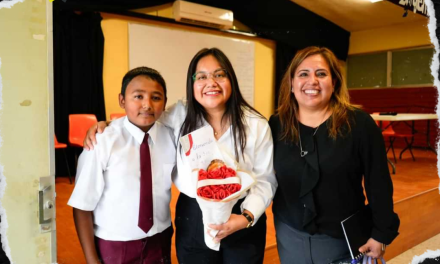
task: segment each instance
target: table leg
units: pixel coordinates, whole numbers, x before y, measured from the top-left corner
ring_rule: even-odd
[[[430,121],[428,118],[427,123],[427,139],[426,137],[427,143],[427,147],[428,145],[427,149],[432,151],[433,152],[437,155],[437,153],[435,149],[431,146],[430,141]]]
[[[428,118],[427,122],[427,126],[426,139],[426,146],[414,146],[411,148],[415,148],[429,150],[433,152],[437,155],[437,153],[435,149],[431,146],[430,141],[430,121]]]
[[[412,134],[411,140],[412,141],[408,142],[407,138],[404,138],[406,143],[406,147],[400,152],[399,158],[402,159],[402,155],[408,148],[412,157],[413,161],[415,161],[414,154],[413,156],[412,149],[412,145],[414,142],[414,137],[416,132],[415,129],[415,122],[413,119],[411,128]]]
[[[388,163],[392,166],[392,174],[395,174],[396,172],[395,164],[388,158],[387,159]]]

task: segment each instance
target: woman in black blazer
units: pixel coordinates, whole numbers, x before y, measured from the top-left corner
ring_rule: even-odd
[[[336,260],[350,257],[347,244],[344,238],[341,221],[363,208],[365,201],[363,182],[373,217],[373,227],[371,238],[359,250],[374,258],[378,258],[384,255],[386,245],[390,244],[398,234],[399,218],[393,211],[393,187],[388,168],[384,142],[381,132],[371,116],[350,103],[348,91],[344,83],[340,65],[334,54],[327,48],[309,47],[299,51],[293,59],[282,81],[277,112],[270,120],[274,143],[274,166],[279,186],[273,202],[273,209],[279,254],[282,264],[330,263]]]

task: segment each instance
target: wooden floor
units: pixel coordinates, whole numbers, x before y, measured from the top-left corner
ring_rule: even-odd
[[[414,154],[417,160],[413,162],[408,153],[405,153],[402,160],[398,160],[396,166],[397,173],[392,176],[394,187],[394,200],[396,213],[397,211],[402,221],[400,233],[395,246],[391,248],[386,259],[393,257],[401,253],[409,247],[404,242],[410,238],[413,243],[420,243],[422,239],[426,239],[436,234],[423,233],[419,238],[411,230],[411,222],[414,221],[409,218],[413,212],[413,207],[419,207],[418,203],[424,203],[423,208],[414,208],[422,211],[425,215],[430,214],[429,210],[434,210],[431,199],[438,196],[438,190],[432,190],[439,187],[439,180],[437,168],[437,157],[434,153],[422,150],[414,150]],[[66,204],[73,189],[67,177],[56,177],[57,209],[57,224],[58,264],[86,264],[83,255],[76,233],[72,216],[72,209]],[[276,241],[271,208],[268,208],[267,212],[268,218],[267,244],[264,264],[279,264],[276,248]],[[172,213],[172,219],[174,219],[175,205],[178,195],[178,191],[173,188],[171,209]],[[173,263],[177,263],[175,256],[174,244],[173,247]],[[420,224],[430,224],[421,221]],[[421,197],[422,192],[427,194]],[[400,150],[396,149],[397,154]],[[391,153],[388,157],[392,158]]]

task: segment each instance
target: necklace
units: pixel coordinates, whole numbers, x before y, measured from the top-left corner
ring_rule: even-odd
[[[308,154],[308,151],[302,149],[302,145],[300,131],[300,127],[298,123],[298,133],[300,149],[300,154],[301,158],[302,158]],[[321,124],[322,125],[324,123],[325,115],[327,114],[324,114],[324,117],[322,121],[315,130],[313,134],[312,133],[312,137],[314,137],[318,130]]]
[[[223,131],[225,131],[225,127],[221,126],[223,127],[220,127],[220,130],[216,131],[214,129],[213,127],[214,132],[214,134],[215,136],[222,135]]]
[[[220,136],[228,129],[228,125],[226,125],[230,122],[225,123],[221,122],[220,125],[219,129],[217,131],[212,124],[208,122],[211,126],[213,130],[214,134],[215,137]]]
[[[308,151],[303,150],[302,147],[300,132],[300,129],[298,125],[299,139],[300,151],[300,155],[302,158],[308,154]],[[312,138],[315,135],[319,128],[321,124],[320,124],[315,130],[313,134],[312,133]]]
[[[223,127],[221,127],[220,130],[216,131],[213,129],[214,131],[214,135],[217,136],[222,133],[223,129]]]

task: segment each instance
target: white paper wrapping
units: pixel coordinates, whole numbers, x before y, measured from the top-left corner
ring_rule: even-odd
[[[203,217],[204,233],[204,237],[205,243],[210,249],[218,251],[220,247],[220,243],[215,243],[213,237],[217,236],[218,230],[213,230],[208,227],[209,224],[222,224],[226,222],[229,218],[233,207],[239,199],[234,199],[228,202],[214,202],[205,200],[197,196],[197,201],[201,209]],[[211,236],[207,233],[210,232]]]

